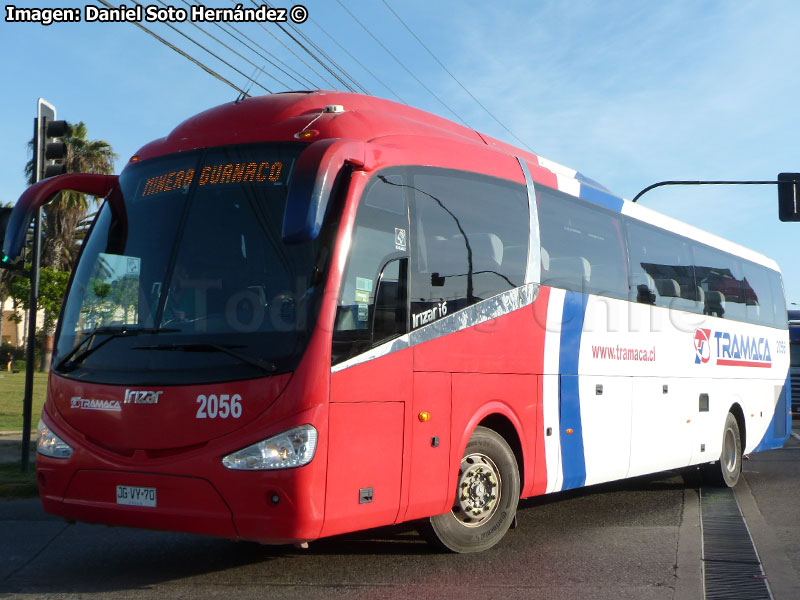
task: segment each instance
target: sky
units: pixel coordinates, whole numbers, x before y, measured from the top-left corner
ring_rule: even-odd
[[[480,2],[472,0],[302,0],[310,19],[296,26],[372,94],[436,113],[575,169],[629,200],[649,184],[664,180],[773,180],[779,172],[800,172],[800,134],[797,23],[800,19],[800,3],[792,1],[676,1],[666,2],[563,0]],[[87,123],[90,138],[107,140],[118,154],[117,173],[141,145],[165,135],[180,122],[204,109],[234,100],[239,93],[130,23],[86,22],[40,24],[0,21],[0,113],[5,134],[0,141],[0,203],[15,202],[25,188],[24,167],[39,96],[56,106],[59,118]],[[644,195],[640,203],[775,258],[782,270],[788,301],[800,303],[800,224],[782,223],[777,219],[777,192],[774,186],[662,188]],[[299,89],[343,89],[275,24],[233,24],[239,31],[289,66],[296,82],[210,23],[198,23],[267,73],[219,45],[188,22],[172,24],[245,73],[239,74],[161,22],[143,24],[241,87],[258,71],[252,94]],[[18,8],[80,7],[103,3],[89,2],[14,2]],[[205,7],[234,7],[234,1],[202,2]],[[388,8],[395,11],[429,50],[417,41]],[[165,4],[186,9],[185,0],[164,0]],[[294,4],[271,0],[273,6],[290,9]],[[163,8],[158,0],[141,4]]]

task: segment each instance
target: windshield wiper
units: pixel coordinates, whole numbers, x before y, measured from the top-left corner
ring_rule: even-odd
[[[80,341],[77,345],[64,356],[55,367],[55,371],[62,370],[68,363],[78,363],[82,361],[92,353],[104,345],[113,338],[133,336],[145,333],[154,334],[180,331],[177,329],[164,329],[123,326],[99,326],[89,331]],[[110,334],[104,339],[96,345],[81,351],[90,342],[99,334]]]
[[[277,369],[277,365],[274,363],[242,354],[234,350],[229,346],[225,346],[220,344],[203,342],[205,343],[190,343],[168,344],[132,347],[133,350],[142,350],[146,349],[153,350],[179,351],[190,352],[221,352],[233,357],[245,363],[255,367],[268,374],[273,374]]]

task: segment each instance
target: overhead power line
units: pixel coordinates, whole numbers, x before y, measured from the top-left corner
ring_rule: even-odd
[[[282,31],[293,41],[326,70],[348,90],[353,92],[356,90],[327,64],[301,42],[279,22],[276,22],[277,27]],[[316,45],[295,27],[295,32],[305,39],[307,43],[314,46],[317,51],[324,54]],[[334,66],[338,66],[332,60],[329,56],[324,55]],[[255,7],[259,7],[255,0],[250,0]],[[266,6],[271,8],[268,2],[264,2]]]
[[[397,93],[367,67],[362,63],[350,52],[334,37],[330,35],[327,30],[320,25],[313,19],[309,17],[309,21],[313,23],[318,28],[332,41],[376,81],[391,93],[396,98],[401,102],[407,104],[407,102],[400,97]]]
[[[415,39],[433,58],[450,77],[498,124],[515,139],[532,152],[531,148],[504,124],[465,87],[455,76],[435,55],[403,20],[391,7],[386,0],[382,0],[386,7]]]
[[[340,0],[336,1],[361,27],[372,39],[386,51],[395,61],[434,98],[463,124],[468,127],[470,127],[463,118],[459,115],[434,92],[429,88],[394,54],[350,11]]]
[[[308,45],[312,47],[326,60],[356,87],[363,93],[367,94],[369,93],[366,88],[359,83],[347,70],[340,65],[322,48],[317,44],[296,25],[289,21],[289,25],[294,32],[305,40]],[[265,3],[269,6],[269,3]]]
[[[228,85],[240,93],[245,94],[245,91],[209,67],[199,61],[146,27],[135,21],[131,21],[131,23],[144,31],[159,41],[184,57],[191,61],[211,75],[220,81]],[[106,0],[98,0],[108,8],[117,9],[117,7]]]
[[[246,79],[251,81],[263,89],[268,93],[272,93],[272,91],[256,81],[252,79],[246,74],[233,65],[210,50],[195,40],[190,36],[180,30],[167,21],[165,24],[177,33],[199,47],[203,50],[241,75]],[[137,6],[142,6],[138,0],[132,0]]]
[[[255,54],[266,61],[302,87],[308,86],[312,88],[319,87],[305,77],[244,33],[229,23],[226,23],[226,26],[251,43],[266,54],[263,54],[223,27],[221,23],[213,22],[214,25]],[[294,72],[297,76],[304,80],[303,82],[276,63],[278,63],[287,69]],[[203,6],[198,0],[194,0],[196,5]],[[187,0],[182,0],[185,4],[189,5]]]
[[[264,24],[259,22],[258,25],[283,46],[328,86],[335,89],[335,85],[318,72],[293,50],[266,27],[265,28]],[[235,0],[230,0],[235,4],[240,4]],[[317,87],[324,87],[322,86],[314,86]]]
[[[221,40],[195,23],[191,23],[191,25],[237,56],[245,61],[259,71],[272,79],[279,84],[288,88],[287,84],[257,65]],[[157,0],[166,8],[167,4],[161,0]],[[187,0],[182,0],[187,6],[191,6]]]

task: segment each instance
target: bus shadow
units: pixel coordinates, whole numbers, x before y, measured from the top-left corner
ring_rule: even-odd
[[[293,585],[297,573],[312,571],[319,580],[335,579],[338,573],[330,559],[359,555],[381,557],[405,556],[411,558],[433,554],[433,550],[416,531],[413,524],[387,527],[328,538],[313,542],[305,549],[290,545],[272,546],[243,541],[239,542],[185,534],[151,531],[80,523],[65,528],[30,561],[0,582],[0,594],[27,594],[40,595],[66,593],[89,594],[109,594],[122,591],[143,590],[169,583],[189,582],[191,586],[219,585],[221,578],[228,584],[246,584],[255,579],[266,585]]]
[[[0,583],[0,594],[106,593],[157,588],[163,584],[204,586],[249,584],[255,580],[266,586],[296,585],[298,573],[319,582],[352,581],[365,576],[363,563],[384,571],[390,580],[404,577],[395,566],[402,565],[413,574],[421,569],[445,577],[455,565],[469,565],[486,559],[482,554],[453,557],[430,545],[417,530],[421,522],[411,522],[395,526],[377,528],[314,541],[305,549],[289,546],[266,546],[251,542],[236,542],[193,535],[79,524],[66,528],[35,557]],[[597,527],[618,526],[632,527],[679,523],[684,492],[690,488],[679,473],[670,472],[572,490],[520,501],[518,515],[518,529],[490,551],[495,561],[530,547],[545,544],[567,533],[590,536]],[[365,560],[351,561],[357,555]]]

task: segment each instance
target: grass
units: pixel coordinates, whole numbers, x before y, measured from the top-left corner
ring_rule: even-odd
[[[17,373],[0,372],[0,431],[7,430],[21,431],[23,427],[23,404],[25,384],[25,372],[21,371]],[[47,373],[35,372],[34,377],[33,398],[31,418],[31,430],[35,432],[46,395]]]

